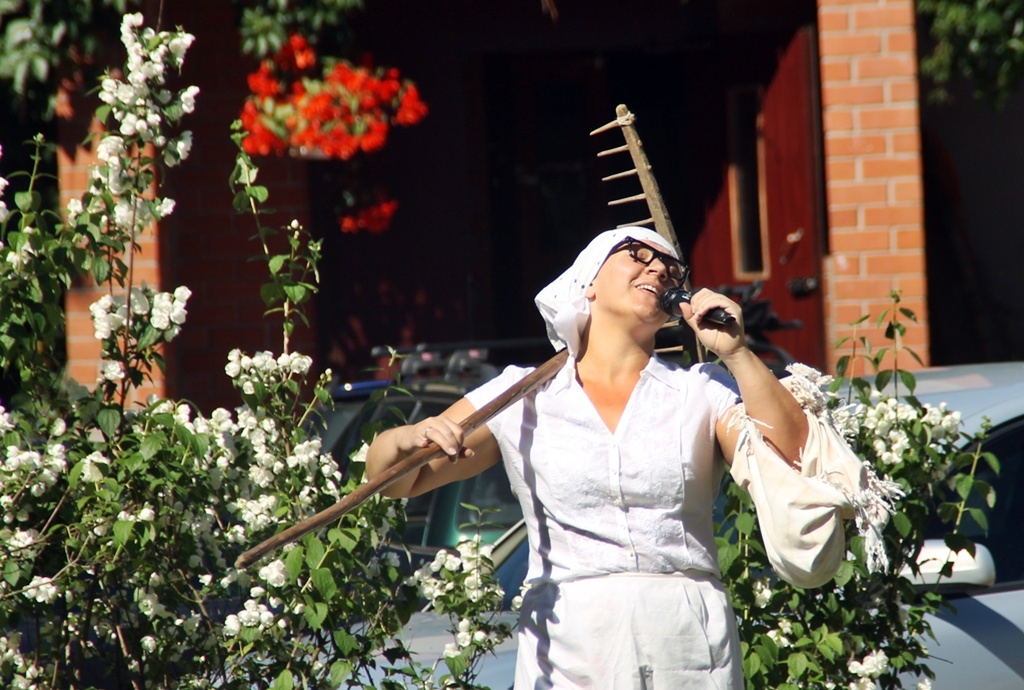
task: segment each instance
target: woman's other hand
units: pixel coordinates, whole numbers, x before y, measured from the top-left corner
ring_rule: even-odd
[[[680,307],[683,318],[692,329],[703,346],[725,360],[731,355],[746,348],[742,310],[738,304],[724,295],[702,287],[692,294],[689,304],[681,303]],[[735,318],[735,321],[727,325],[713,323],[704,318],[711,310],[719,307]]]

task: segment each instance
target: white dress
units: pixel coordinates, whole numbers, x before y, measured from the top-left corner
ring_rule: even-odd
[[[614,433],[607,428],[575,377],[575,361],[570,357],[565,367],[543,388],[494,417],[487,425],[499,443],[510,482],[524,509],[531,549],[521,622],[515,690],[540,690],[544,688],[679,689],[743,689],[740,651],[732,609],[720,580],[712,523],[712,508],[725,468],[715,437],[716,422],[738,399],[725,369],[711,364],[686,370],[653,357],[641,375]],[[513,367],[467,396],[477,410],[528,373],[529,369]]]

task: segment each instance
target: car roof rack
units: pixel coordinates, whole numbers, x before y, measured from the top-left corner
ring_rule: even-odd
[[[469,380],[486,381],[498,374],[497,366],[487,362],[491,350],[539,347],[550,345],[545,337],[437,342],[423,342],[415,345],[398,347],[376,346],[370,351],[373,357],[389,356],[393,353],[401,357],[399,369],[403,378],[437,377],[447,381],[458,381]]]

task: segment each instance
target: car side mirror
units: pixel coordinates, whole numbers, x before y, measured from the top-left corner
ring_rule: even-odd
[[[943,539],[927,539],[918,557],[919,575],[913,575],[909,567],[905,567],[902,574],[918,586],[937,587],[943,590],[961,591],[974,587],[988,587],[994,585],[996,578],[995,564],[990,551],[982,544],[975,544],[975,554],[973,558],[965,549],[954,554],[946,545]],[[945,563],[951,559],[953,565],[951,577],[940,577],[940,573]]]

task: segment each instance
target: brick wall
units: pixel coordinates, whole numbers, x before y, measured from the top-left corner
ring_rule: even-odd
[[[826,329],[832,368],[840,354],[830,345],[855,332],[849,324],[870,313],[873,321],[891,306],[890,291],[901,290],[903,306],[914,311],[920,323],[909,327],[903,342],[928,363],[928,343],[922,185],[914,6],[912,0],[818,0],[826,189],[831,250],[822,271],[826,279]],[[868,334],[876,347],[887,345],[879,329],[861,327],[857,335]],[[908,357],[900,359],[900,367],[913,368],[917,365]]]

